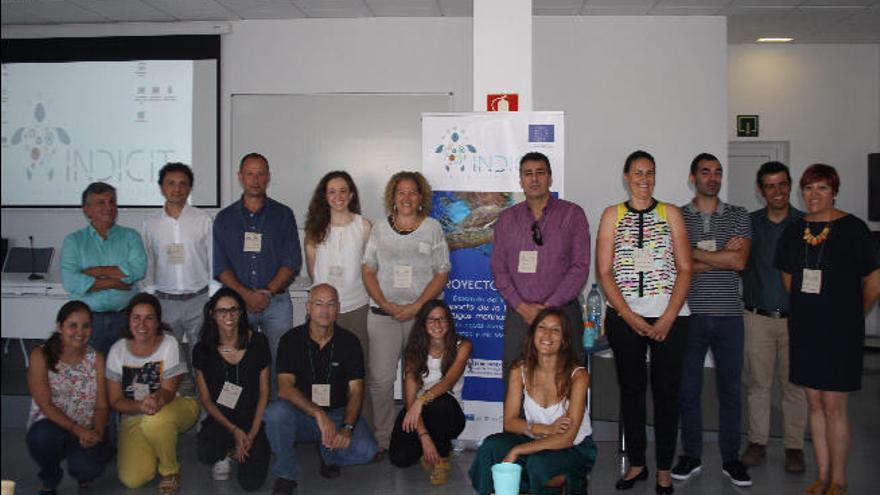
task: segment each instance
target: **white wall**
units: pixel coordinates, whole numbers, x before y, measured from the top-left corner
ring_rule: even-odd
[[[705,149],[726,158],[726,39],[724,18],[716,17],[551,17],[534,19],[534,110],[565,110],[568,144],[565,196],[583,204],[596,229],[601,208],[625,197],[620,177],[624,157],[636,148],[645,148],[657,156],[659,169],[658,197],[679,203],[691,197],[685,181],[690,157]],[[221,157],[224,168],[221,198],[225,206],[239,191],[233,179],[238,159],[230,156],[230,94],[345,92],[454,92],[456,111],[470,111],[472,99],[472,20],[465,18],[234,21],[229,34],[223,36],[221,84]],[[34,234],[38,244],[60,246],[65,234],[86,224],[79,210],[55,211],[2,211],[2,236],[12,238],[14,245],[26,245],[28,234]],[[137,210],[120,212],[120,224],[138,227],[148,212]],[[33,27],[33,36],[52,35],[52,27]]]
[[[867,221],[867,153],[880,151],[880,45],[730,45],[728,58],[729,84],[729,110],[728,135],[730,140],[746,140],[754,138],[737,138],[734,119],[736,114],[758,114],[760,118],[760,137],[756,140],[785,140],[790,142],[790,164],[795,183],[809,164],[820,162],[835,166],[842,180],[837,206]],[[793,193],[793,200],[801,206],[799,190]],[[869,224],[874,229],[880,228],[880,221]]]
[[[234,174],[237,169],[237,157],[230,157],[230,95],[239,93],[394,92],[453,92],[456,111],[471,111],[472,37],[471,20],[464,18],[431,18],[407,19],[385,18],[381,19],[354,19],[246,21],[232,23],[231,32],[222,38],[221,97],[221,204],[225,206],[241,193]],[[59,251],[66,233],[87,225],[79,209],[57,210],[4,210],[0,214],[3,237],[10,237],[13,246],[27,246],[27,235],[34,235],[37,246],[55,246]],[[148,211],[134,209],[120,211],[119,224],[139,228]],[[30,36],[53,36],[53,26],[35,26]],[[88,35],[90,30],[98,32],[102,26],[82,26],[76,34]],[[273,164],[273,172],[277,174],[284,164]],[[294,212],[302,226],[304,212]],[[58,253],[52,270],[57,271]]]
[[[655,197],[676,204],[683,204],[693,196],[687,182],[690,161],[698,153],[707,150],[726,162],[726,94],[726,20],[722,17],[538,17],[534,24],[534,80],[535,110],[564,110],[566,120],[566,172],[565,197],[581,204],[588,214],[594,239],[603,207],[627,198],[621,175],[626,156],[639,148],[654,154],[658,169]]]

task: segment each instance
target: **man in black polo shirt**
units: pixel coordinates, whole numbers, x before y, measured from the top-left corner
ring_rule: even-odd
[[[320,475],[329,478],[339,477],[339,466],[368,463],[374,457],[378,449],[377,443],[365,421],[360,415],[364,392],[364,361],[359,341],[353,333],[335,325],[338,308],[338,293],[330,284],[321,284],[312,288],[307,306],[308,319],[306,323],[285,333],[279,343],[277,364],[278,400],[269,405],[264,415],[267,435],[276,459],[272,467],[276,479],[272,494],[292,494],[299,478],[299,468],[294,447],[295,443],[318,443],[321,460]]]

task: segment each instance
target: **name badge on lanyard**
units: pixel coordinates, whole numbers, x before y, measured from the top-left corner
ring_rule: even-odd
[[[261,250],[261,244],[262,234],[255,232],[244,232],[244,252],[255,252],[259,253]]]
[[[134,382],[132,383],[133,395],[134,400],[139,401],[143,401],[150,393],[150,389],[149,384],[145,383]]]
[[[412,287],[412,267],[408,265],[395,265],[393,275],[393,288],[408,288]]]
[[[802,274],[802,279],[801,290],[803,293],[814,294],[820,294],[821,290],[822,270],[804,268]]]
[[[538,261],[538,251],[519,251],[518,268],[518,273],[536,273]]]
[[[174,265],[183,265],[185,262],[185,253],[184,244],[180,243],[173,243],[166,246],[166,254],[168,263]]]
[[[243,391],[243,387],[225,380],[222,389],[217,399],[217,403],[231,409],[235,409],[238,401]]]
[[[654,256],[652,251],[648,248],[634,248],[634,268],[636,272],[651,272],[654,268]]]
[[[330,384],[312,384],[312,391],[311,396],[312,402],[321,407],[330,407],[331,388]]]
[[[327,282],[334,287],[338,289],[342,287],[344,279],[344,274],[343,267],[338,265],[334,265],[329,267],[328,274],[328,278]]]
[[[707,240],[702,240],[697,243],[697,248],[706,251],[710,252],[714,252],[717,250],[716,241],[715,239],[705,239]]]

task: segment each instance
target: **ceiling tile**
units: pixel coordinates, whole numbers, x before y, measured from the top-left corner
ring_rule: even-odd
[[[866,7],[877,2],[875,0],[804,0],[798,3],[802,6],[825,6],[844,7],[851,6]]]
[[[381,17],[437,17],[441,15],[440,8],[435,0],[364,0],[369,10],[374,16]]]
[[[437,2],[443,16],[452,17],[473,17],[473,0],[438,0]]]
[[[222,5],[233,12],[241,19],[278,19],[301,18],[306,17],[305,13],[288,0],[216,0]]]
[[[668,7],[660,6],[652,9],[648,14],[655,15],[674,16],[703,15],[705,16],[718,15],[721,9],[718,7]]]
[[[293,0],[294,4],[310,18],[346,18],[373,17],[373,15],[367,7],[363,0]]]
[[[214,0],[141,0],[159,10],[168,14],[178,20],[185,21],[210,20],[231,20],[240,18],[231,10],[226,8],[220,3]]]
[[[97,12],[89,10],[67,1],[62,2],[49,0],[31,0],[22,5],[22,10],[30,13],[51,23],[98,23],[109,22],[112,20]],[[4,18],[3,23],[7,22]]]
[[[608,7],[593,7],[587,6],[581,11],[582,15],[599,16],[612,16],[635,15],[647,15],[650,9],[650,6],[644,6],[630,5],[632,6]]]
[[[683,7],[706,8],[720,8],[731,2],[728,0],[660,0],[655,3],[654,7]]]
[[[68,0],[68,2],[78,5],[86,9],[97,13],[113,21],[124,22],[135,22],[172,21],[176,19],[139,0]]]
[[[568,15],[570,16],[579,15],[585,3],[584,0],[533,0],[532,9],[534,15]]]
[[[0,7],[0,15],[4,24],[38,24],[47,23],[49,20],[33,14],[24,9],[22,2],[10,3],[4,0],[4,1]]]
[[[631,8],[638,7],[651,8],[656,2],[656,0],[587,0],[584,4],[584,9],[603,8]]]
[[[769,9],[794,7],[803,2],[803,0],[734,0],[726,6],[731,9],[741,7],[764,8],[771,8]]]

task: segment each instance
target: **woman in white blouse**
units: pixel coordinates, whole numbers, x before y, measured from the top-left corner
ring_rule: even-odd
[[[364,283],[371,299],[368,317],[369,353],[367,386],[373,408],[375,433],[380,449],[380,458],[387,451],[394,422],[393,387],[404,344],[408,339],[413,320],[417,312],[426,302],[439,296],[448,279],[450,266],[448,245],[439,222],[430,217],[432,192],[427,180],[419,172],[397,172],[389,181],[385,189],[384,202],[388,217],[374,225],[364,254],[362,271]]]
[[[336,320],[338,325],[354,333],[360,341],[366,363],[368,356],[367,314],[369,298],[363,283],[361,268],[365,244],[370,235],[371,223],[361,215],[361,211],[358,190],[351,176],[346,171],[333,171],[326,174],[320,181],[313,194],[308,210],[305,227],[305,249],[307,269],[313,286],[324,283],[332,285],[339,294],[339,313]]]

